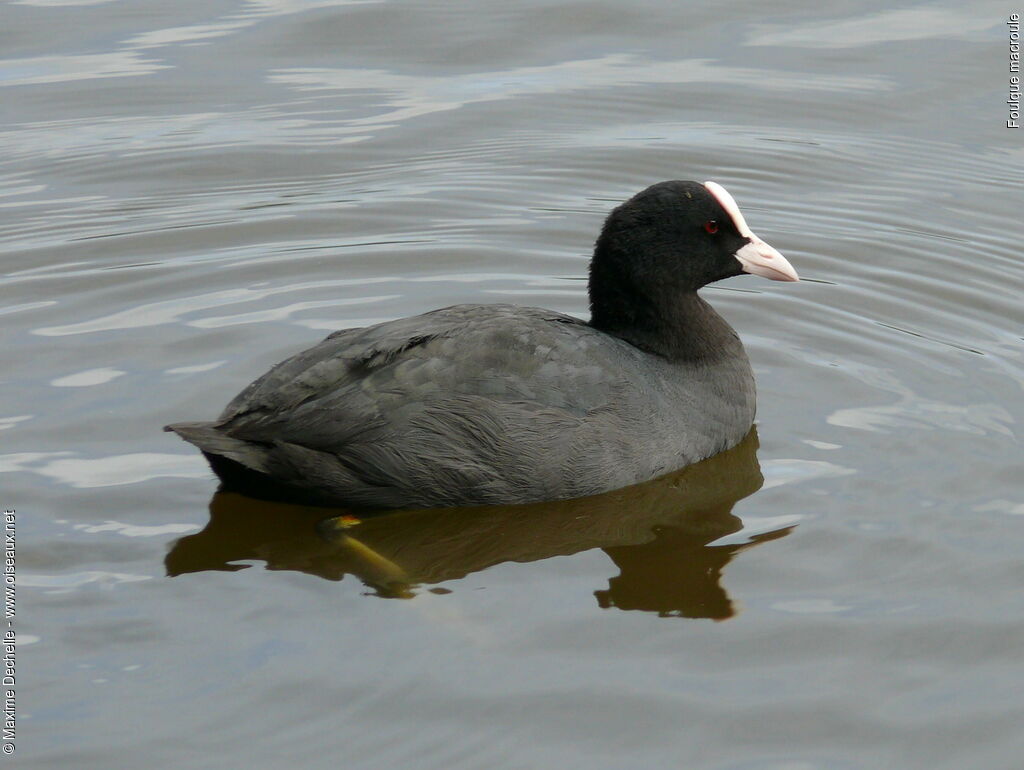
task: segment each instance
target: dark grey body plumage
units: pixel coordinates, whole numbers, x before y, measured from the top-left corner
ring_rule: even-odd
[[[705,304],[727,338],[728,350],[700,362],[669,360],[599,331],[580,320],[546,310],[508,305],[460,305],[363,329],[343,330],[274,367],[234,398],[216,422],[175,424],[173,430],[200,448],[296,488],[313,501],[375,507],[414,507],[539,501],[590,495],[642,481],[710,456],[741,441],[754,417],[754,385],[749,365],[736,334]],[[221,465],[226,481],[231,481],[231,465]]]

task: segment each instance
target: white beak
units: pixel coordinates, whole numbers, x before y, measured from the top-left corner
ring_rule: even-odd
[[[795,270],[782,254],[754,234],[749,228],[733,197],[723,186],[709,180],[704,186],[731,218],[739,234],[750,239],[749,243],[740,248],[734,255],[741,264],[745,272],[780,281],[798,281],[799,277]]]
[[[740,248],[734,255],[741,264],[744,272],[780,281],[799,281],[798,274],[785,257],[775,249],[752,233],[750,233],[751,242]]]

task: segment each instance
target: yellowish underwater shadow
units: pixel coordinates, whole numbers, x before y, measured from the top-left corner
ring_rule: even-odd
[[[335,581],[352,574],[382,597],[410,598],[425,586],[436,592],[445,592],[439,585],[504,562],[526,563],[601,548],[620,571],[594,594],[600,607],[654,612],[660,615],[722,620],[735,615],[734,604],[720,582],[722,570],[738,552],[789,533],[792,526],[748,538],[740,544],[712,545],[715,540],[742,530],[742,523],[731,511],[736,502],[756,492],[764,484],[756,454],[758,439],[754,428],[741,444],[708,460],[645,483],[586,498],[539,504],[398,511],[358,518],[348,511],[263,501],[232,492],[217,492],[210,502],[210,520],[203,530],[175,541],[164,562],[169,576],[208,570],[240,570],[250,565],[237,562],[262,559],[270,570],[296,570]]]

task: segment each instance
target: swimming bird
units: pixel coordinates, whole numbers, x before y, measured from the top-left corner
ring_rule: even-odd
[[[799,280],[790,262],[751,231],[731,194],[715,182],[667,181],[650,186],[610,212],[596,242],[589,269],[590,321],[544,309],[506,304],[461,304],[373,326],[336,331],[318,344],[279,363],[237,395],[215,421],[178,423],[165,427],[200,448],[228,488],[264,487],[306,503],[364,508],[419,508],[485,504],[512,504],[581,497],[645,481],[712,456],[742,441],[755,417],[755,387],[751,367],[737,333],[697,292],[705,284],[747,273],[782,281]]]

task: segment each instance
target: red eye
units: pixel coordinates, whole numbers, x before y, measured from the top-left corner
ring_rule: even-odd
[[[710,220],[705,222],[703,226],[705,230],[708,234],[714,234],[718,232],[718,222],[714,220]]]

